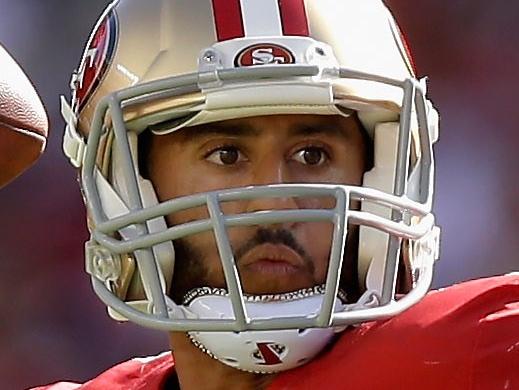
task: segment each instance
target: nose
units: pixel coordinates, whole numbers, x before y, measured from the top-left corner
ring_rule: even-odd
[[[255,167],[252,173],[250,185],[260,186],[278,184],[289,184],[291,181],[289,170],[286,163],[283,158],[277,158],[270,154],[264,157]],[[280,210],[299,209],[298,205],[296,201],[293,197],[261,197],[249,201],[246,208],[248,212],[271,210]]]
[[[293,197],[259,197],[249,201],[246,208],[247,212],[263,211],[274,210],[283,210],[300,209],[296,201]]]

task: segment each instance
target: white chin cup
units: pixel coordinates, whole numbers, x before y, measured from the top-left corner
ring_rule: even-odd
[[[267,374],[291,369],[306,363],[321,351],[331,340],[335,333],[342,331],[344,327],[338,328],[319,328],[261,331],[229,332],[189,332],[188,334],[192,342],[203,351],[221,362],[234,368],[250,372]],[[318,294],[291,300],[276,300],[274,296],[264,296],[268,299],[262,300],[256,296],[246,297],[245,306],[248,316],[253,320],[258,320],[282,317],[290,318],[304,316],[311,317],[319,315],[324,294]],[[186,308],[188,315],[201,319],[234,319],[232,304],[229,296],[211,295],[205,295],[192,300]],[[346,306],[336,297],[334,312],[342,311]]]

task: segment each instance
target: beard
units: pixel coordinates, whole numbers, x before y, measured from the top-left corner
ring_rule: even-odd
[[[202,250],[184,238],[174,241],[175,253],[175,264],[172,284],[168,295],[175,303],[181,305],[186,294],[191,290],[202,287],[225,287],[226,283],[222,280],[220,285],[214,285],[214,282],[210,282],[210,270]],[[239,269],[241,259],[256,246],[264,244],[284,245],[292,249],[302,258],[304,265],[312,275],[314,271],[314,260],[297,240],[291,231],[286,229],[274,229],[258,228],[253,236],[234,251],[235,261]],[[356,261],[358,242],[358,229],[352,227],[348,235],[341,274],[341,288],[351,297],[359,295]],[[316,280],[314,285],[320,284]]]
[[[177,305],[182,305],[184,296],[194,288],[206,285],[208,271],[200,251],[184,239],[179,239],[174,241],[175,255],[175,263],[172,281],[168,295]]]

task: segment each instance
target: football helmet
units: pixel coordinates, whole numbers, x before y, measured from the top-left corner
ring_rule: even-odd
[[[71,103],[62,98],[62,112],[66,122],[63,147],[72,164],[79,169],[91,236],[86,245],[86,267],[97,295],[108,307],[112,317],[164,331],[187,331],[194,344],[224,363],[243,370],[266,373],[288,369],[307,362],[328,343],[336,332],[351,324],[394,316],[418,302],[428,292],[439,247],[439,233],[432,211],[434,173],[433,144],[438,139],[438,114],[426,96],[426,81],[417,79],[407,47],[391,14],[381,0],[116,0],[108,7],[93,30],[77,71],[73,74]],[[365,173],[362,187],[337,184],[280,184],[226,189],[158,202],[151,182],[140,175],[138,160],[139,135],[145,131],[164,134],[206,123],[260,115],[291,114],[350,115],[355,111],[373,141],[374,167]],[[326,221],[334,225],[326,284],[279,295],[251,296],[243,293],[227,230],[232,227],[281,223],[292,221]],[[206,287],[190,292],[181,305],[168,298],[175,262],[174,240],[210,230],[214,233],[228,289]],[[299,198],[320,196],[336,198],[332,209],[272,210],[225,216],[221,204],[245,199],[289,197]],[[347,234],[349,225],[359,225],[358,272],[363,293],[357,302],[340,300],[339,281]],[[168,227],[164,216],[195,207],[206,207],[209,218]],[[398,264],[405,263],[413,282],[406,294],[395,294]],[[350,207],[351,199],[361,202],[361,209]]]

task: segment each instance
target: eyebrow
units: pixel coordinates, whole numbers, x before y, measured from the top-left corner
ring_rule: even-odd
[[[213,123],[197,126],[190,131],[185,134],[183,138],[191,140],[202,138],[208,136],[214,135],[225,136],[258,136],[262,133],[260,130],[251,126],[247,124],[233,125],[227,124],[223,124],[215,122]]]
[[[189,131],[182,135],[182,139],[192,141],[200,139],[209,136],[222,136],[253,137],[261,136],[261,129],[250,125],[246,123],[242,123],[238,125],[215,122],[194,127]],[[299,123],[289,127],[288,136],[307,136],[324,135],[329,137],[345,139],[349,138],[349,132],[336,123],[323,123],[315,124]]]
[[[322,124],[298,124],[292,127],[289,132],[289,135],[296,136],[301,136],[323,135],[338,138],[348,138],[348,132],[340,126],[336,124],[332,123],[326,123]]]

